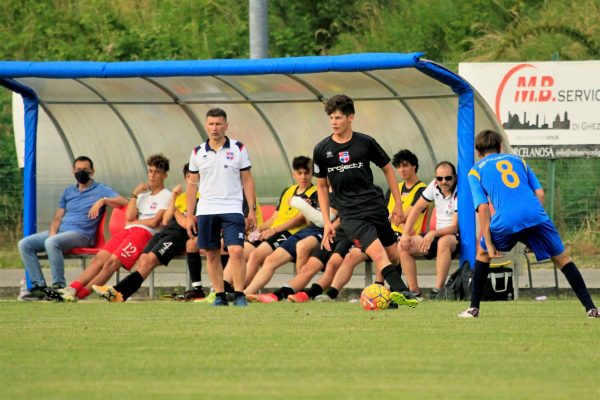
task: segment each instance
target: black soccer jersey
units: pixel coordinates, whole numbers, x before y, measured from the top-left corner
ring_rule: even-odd
[[[376,187],[373,182],[373,176],[370,166],[371,161],[381,169],[391,160],[373,137],[354,131],[352,137],[347,143],[336,143],[330,135],[315,146],[313,158],[314,162],[314,175],[319,178],[328,178],[336,197],[336,205],[341,216],[347,216],[364,215],[385,206],[383,194],[380,188]]]

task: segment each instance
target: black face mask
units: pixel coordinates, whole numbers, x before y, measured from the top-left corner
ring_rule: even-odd
[[[74,174],[76,179],[80,184],[85,184],[90,181],[91,175],[89,172],[85,171],[78,171]]]

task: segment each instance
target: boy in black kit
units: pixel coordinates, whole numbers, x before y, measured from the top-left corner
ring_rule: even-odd
[[[322,246],[329,250],[335,233],[333,225],[329,220],[329,184],[335,196],[342,227],[356,246],[369,256],[390,286],[394,303],[411,307],[417,306],[417,301],[410,293],[401,278],[401,271],[398,265],[399,258],[396,246],[396,238],[388,220],[388,212],[382,191],[374,184],[370,161],[382,169],[396,203],[390,218],[395,225],[400,225],[405,219],[400,195],[390,159],[375,139],[365,134],[352,131],[352,124],[355,113],[353,100],[345,95],[336,95],[329,99],[325,106],[325,112],[329,116],[332,134],[316,145],[314,151],[314,174],[317,178],[317,188],[320,207],[324,217],[324,230]]]

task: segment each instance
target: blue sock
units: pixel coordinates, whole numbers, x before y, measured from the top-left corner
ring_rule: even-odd
[[[564,275],[575,293],[580,301],[587,311],[596,308],[594,304],[588,291],[582,276],[575,264],[572,261],[562,266],[561,271]]]
[[[472,281],[471,298],[471,302],[470,307],[475,308],[479,308],[481,299],[483,295],[484,289],[490,268],[490,264],[477,260],[475,262],[473,276]]]

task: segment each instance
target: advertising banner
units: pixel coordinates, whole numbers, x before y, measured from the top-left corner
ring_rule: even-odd
[[[13,126],[15,144],[17,156],[18,164],[19,168],[24,168],[24,149],[25,139],[24,116],[24,108],[22,96],[18,94],[13,92],[12,95]]]
[[[459,74],[467,80],[479,93],[492,109],[506,133],[513,149],[518,155],[528,158],[600,158],[600,73],[600,61],[586,61],[582,62],[533,62],[511,63],[460,63]]]

